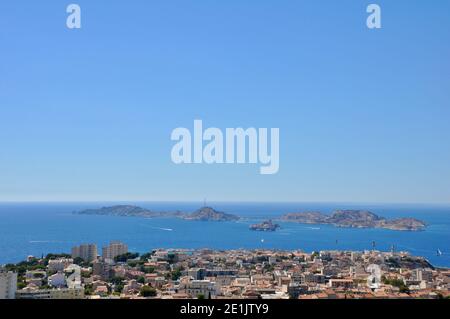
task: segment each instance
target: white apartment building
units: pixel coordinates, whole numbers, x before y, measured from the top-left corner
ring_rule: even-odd
[[[82,288],[81,277],[81,267],[77,265],[74,264],[70,265],[65,269],[66,275],[68,275],[66,280],[67,286],[70,289],[80,289]]]
[[[97,246],[94,244],[83,244],[79,246],[77,246],[72,248],[72,258],[81,258],[85,261],[87,262],[91,262],[97,259],[98,254],[97,250]]]
[[[115,257],[126,254],[128,251],[128,247],[126,244],[119,242],[115,241],[117,242],[112,242],[107,246],[102,248],[102,256],[104,260],[111,259],[109,260],[114,260]]]
[[[15,299],[15,295],[17,288],[17,273],[15,273],[10,271],[2,270],[0,267],[0,299]]]
[[[64,271],[65,268],[72,264],[73,264],[73,259],[67,258],[59,258],[61,259],[49,260],[48,265],[48,271],[54,273],[52,272]]]
[[[67,288],[59,289],[42,289],[44,290],[36,289],[30,289],[26,288],[21,290],[17,291],[16,295],[17,299],[84,299],[84,289],[80,288],[81,289],[71,289]]]
[[[414,279],[418,281],[433,282],[433,275],[432,271],[429,270],[415,269],[412,274]]]
[[[60,271],[55,274],[48,277],[48,284],[53,287],[62,288],[66,286],[66,279],[65,274],[61,271]]]
[[[206,298],[213,298],[218,294],[217,287],[215,283],[208,280],[192,280],[188,281],[181,282],[179,289],[180,291],[190,295],[190,296],[195,298],[199,295],[203,295]]]

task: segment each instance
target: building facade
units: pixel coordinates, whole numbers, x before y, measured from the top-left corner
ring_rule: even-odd
[[[110,244],[102,249],[102,256],[105,261],[107,259],[114,260],[115,257],[123,255],[127,253],[128,251],[128,247],[126,244],[119,242],[111,242]]]
[[[82,244],[84,245],[77,246],[72,248],[72,258],[81,258],[85,261],[88,262],[92,262],[97,259],[98,254],[97,250],[97,246],[94,244]]]
[[[16,292],[16,299],[84,299],[84,289],[80,288],[81,289],[71,289],[67,288],[59,289],[26,289],[21,290]]]
[[[17,288],[17,273],[0,269],[0,299],[15,299],[15,296]]]

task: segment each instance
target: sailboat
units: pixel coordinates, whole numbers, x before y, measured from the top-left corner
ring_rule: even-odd
[[[439,257],[443,255],[442,251],[439,249],[437,251],[437,256]]]

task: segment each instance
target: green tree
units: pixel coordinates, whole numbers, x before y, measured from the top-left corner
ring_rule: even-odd
[[[140,268],[141,271],[147,274],[152,273],[156,272],[155,271],[155,268],[153,267],[147,267],[143,265],[141,265]]]
[[[179,268],[175,269],[175,270],[171,272],[171,279],[175,281],[177,281],[181,276],[182,275],[181,270],[182,269]]]
[[[110,281],[111,283],[115,285],[119,285],[122,284],[125,279],[121,277],[113,277]]]
[[[121,283],[114,286],[114,292],[117,293],[121,293],[123,291],[124,287],[125,286]]]
[[[74,257],[74,264],[81,266],[85,264],[84,260],[80,257],[76,257],[75,259]]]
[[[22,282],[18,282],[17,285],[17,289],[19,289],[19,290],[24,288],[28,285],[26,283]]]
[[[140,290],[140,292],[141,296],[146,297],[153,297],[157,296],[157,294],[156,289],[153,288],[149,286],[143,286]]]
[[[93,288],[92,284],[86,284],[84,288],[85,292],[85,295],[88,296],[92,295],[94,291]]]
[[[140,260],[145,262],[146,261],[152,257],[152,253],[145,253],[147,254],[143,254],[140,258]]]
[[[132,253],[128,252],[128,253],[121,255],[115,257],[114,260],[116,262],[126,262],[131,259],[135,259],[139,257],[139,253]]]
[[[382,277],[382,282],[387,285],[391,285],[391,286],[399,288],[399,290],[401,293],[405,293],[409,294],[410,292],[409,287],[405,284],[403,280],[399,279],[389,279],[385,277]]]

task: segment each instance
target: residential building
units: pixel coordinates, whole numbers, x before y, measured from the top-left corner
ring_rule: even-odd
[[[17,288],[17,273],[11,272],[12,271],[7,271],[1,268],[0,269],[0,299],[14,299]]]
[[[48,277],[48,282],[49,286],[55,287],[58,288],[62,288],[66,286],[66,278],[64,272],[60,271],[55,274]]]
[[[206,298],[209,299],[214,297],[217,295],[217,291],[215,283],[208,280],[187,280],[189,281],[182,282],[180,285],[180,291],[186,293],[195,298],[200,295],[202,295]]]
[[[16,292],[16,298],[19,299],[84,299],[84,289],[71,289],[67,288],[59,289],[30,289],[26,288]]]
[[[288,285],[288,289],[287,291],[290,298],[294,299],[298,299],[300,295],[302,295],[307,294],[308,290],[308,286],[303,284],[296,283],[292,283]]]
[[[115,241],[117,242],[112,242],[107,246],[102,248],[102,256],[105,261],[107,259],[114,260],[115,257],[123,255],[127,253],[128,251],[128,247],[126,244],[119,242]]]
[[[48,271],[51,272],[51,273],[60,271],[64,271],[65,268],[72,264],[73,264],[73,259],[69,258],[59,258],[61,259],[49,260],[48,265]]]
[[[99,276],[101,279],[106,281],[107,280],[110,278],[111,278],[112,272],[112,268],[111,264],[108,263],[103,261],[95,261],[93,264],[93,275],[95,276]]]
[[[97,245],[93,244],[81,244],[83,245],[77,246],[72,248],[72,258],[80,258],[87,262],[92,262],[97,259],[98,255],[97,249]]]

